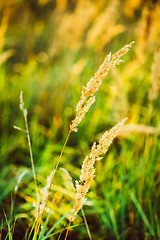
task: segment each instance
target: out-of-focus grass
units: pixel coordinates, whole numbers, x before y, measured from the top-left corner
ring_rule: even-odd
[[[36,197],[29,157],[27,141],[25,133],[14,129],[13,125],[24,128],[23,116],[19,108],[19,97],[20,91],[24,91],[24,102],[29,114],[28,118],[36,172],[39,187],[45,186],[46,180],[57,160],[75,112],[75,107],[78,101],[82,87],[93,75],[107,53],[115,51],[135,39],[135,45],[124,59],[124,63],[119,66],[110,73],[104,81],[97,96],[97,101],[82,122],[78,134],[72,134],[64,153],[60,166],[68,170],[74,181],[80,174],[80,167],[84,158],[89,152],[90,146],[105,130],[110,128],[122,118],[128,116],[128,123],[134,123],[138,130],[130,128],[127,132],[122,132],[120,136],[114,143],[103,161],[97,163],[97,172],[84,209],[93,238],[98,239],[155,239],[160,237],[159,214],[160,183],[159,140],[160,74],[155,75],[153,67],[156,63],[155,56],[160,50],[159,45],[160,28],[158,18],[160,14],[160,7],[158,3],[136,1],[134,6],[128,1],[110,1],[107,5],[106,1],[56,1],[15,1],[3,2],[0,6],[1,17],[0,88],[0,162],[1,166],[0,181],[1,192],[0,197],[1,209],[5,210],[8,220],[10,216],[10,202],[19,176],[23,171],[28,170],[19,185],[14,204],[13,218],[18,217],[15,226],[15,239],[22,238],[29,227],[35,213],[33,205]],[[50,199],[47,204],[48,212],[53,197],[55,201],[48,224],[48,230],[66,213],[72,208],[74,201],[74,193],[66,181],[65,174],[59,169],[55,178]],[[70,239],[83,239],[88,238],[84,224],[71,230]],[[141,130],[141,124],[154,127],[155,132],[151,134]],[[2,238],[6,235],[7,227],[2,210],[0,214],[4,220]],[[60,232],[67,221],[65,218],[58,226],[56,230]],[[83,223],[80,213],[75,224]],[[7,50],[12,50],[12,56],[7,54]],[[154,85],[158,89],[154,95],[155,90]],[[13,227],[13,222],[8,224]]]

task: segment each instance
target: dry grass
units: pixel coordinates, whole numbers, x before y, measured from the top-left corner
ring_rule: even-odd
[[[94,165],[96,161],[98,161],[102,159],[102,155],[106,153],[107,152],[110,145],[112,144],[113,140],[118,134],[121,128],[124,124],[126,122],[127,118],[125,118],[109,131],[110,132],[106,131],[103,135],[98,144],[94,143],[91,149],[91,153],[84,159],[81,172],[80,179],[79,181],[76,181],[76,193],[75,202],[70,220],[73,221],[75,216],[82,207],[84,203],[86,194],[88,191],[92,183],[92,181],[95,175],[95,169]]]
[[[1,96],[0,107],[2,114],[0,125],[2,143],[0,149],[2,160],[2,188],[0,200],[6,212],[7,217],[5,222],[8,226],[8,232],[11,239],[18,239],[17,235],[13,234],[14,228],[18,230],[23,228],[28,240],[34,235],[33,240],[46,238],[48,233],[55,235],[56,231],[52,226],[55,222],[58,231],[63,231],[67,222],[66,216],[70,215],[70,224],[80,226],[69,235],[71,239],[80,239],[73,234],[80,234],[80,238],[85,237],[82,221],[87,225],[84,214],[79,212],[83,205],[91,205],[84,210],[95,239],[105,238],[128,239],[130,233],[133,239],[142,239],[141,232],[147,240],[160,235],[158,202],[159,198],[160,168],[158,163],[159,149],[159,136],[160,132],[159,119],[160,76],[159,67],[160,53],[159,49],[160,23],[160,2],[136,0],[122,1],[117,0],[109,1],[101,0],[96,2],[89,0],[83,1],[79,0],[73,1],[59,0],[54,4],[49,0],[40,0],[35,3],[11,0],[0,2],[0,37],[0,88]],[[110,70],[121,63],[123,55],[127,53],[133,42],[125,46],[116,53],[107,55],[98,70],[86,85],[82,83],[90,76],[100,60],[109,49],[119,49],[123,41],[129,42],[135,38],[135,48],[127,56],[130,60],[118,68],[114,68],[110,74],[107,82],[102,81]],[[84,158],[89,149],[89,141],[95,142],[104,130],[124,117],[128,116],[128,124],[123,125],[125,119],[104,135],[98,143],[94,143],[88,156]],[[17,96],[22,89],[26,97],[25,104],[30,113],[25,110],[22,95],[20,107],[23,113],[25,121],[21,121],[21,117],[17,109]],[[107,155],[107,161],[95,162],[101,159],[117,134],[126,139],[116,143]],[[76,182],[75,191],[70,181],[68,186],[59,165],[76,180],[80,174],[80,180]],[[9,202],[12,191],[16,197],[13,212],[9,218],[10,209]],[[13,217],[27,218],[25,225],[18,220],[12,229]],[[5,226],[1,226],[0,239],[5,239]],[[76,108],[75,118],[74,110],[80,90],[83,85],[82,93]],[[92,112],[87,113],[97,99],[96,105]],[[103,82],[101,93],[97,98],[96,94]],[[60,139],[67,136],[64,146]],[[22,132],[14,133],[13,124],[16,129]],[[81,157],[83,161],[81,173],[80,173]],[[41,15],[44,6],[47,12]],[[96,182],[92,181],[96,173]],[[30,152],[31,164],[28,162]],[[70,134],[79,130],[78,134]],[[95,218],[90,220],[92,213]],[[35,168],[33,161],[33,154],[35,161]],[[64,231],[59,239],[63,238]],[[96,230],[98,224],[100,231]],[[90,240],[91,235],[87,229]],[[85,124],[80,124],[83,119]],[[84,202],[87,195],[88,201]],[[98,221],[94,222],[97,215]],[[38,200],[36,203],[36,191]],[[71,208],[71,213],[67,215]]]
[[[103,80],[108,73],[109,70],[122,62],[121,57],[128,52],[129,48],[131,47],[134,42],[129,43],[131,44],[126,45],[121,49],[114,54],[113,55],[109,54],[105,57],[104,61],[98,70],[95,74],[94,77],[91,78],[86,87],[83,87],[82,94],[76,108],[77,113],[75,118],[72,122],[71,126],[70,127],[71,131],[77,132],[78,131],[77,127],[89,109],[95,101],[95,94],[98,90],[101,85]]]
[[[114,139],[118,134],[121,128],[124,124],[126,122],[127,118],[125,118],[110,130],[109,132],[107,131],[104,133],[98,144],[94,143],[92,146],[90,154],[85,158],[83,162],[81,171],[80,180],[76,182],[76,189],[75,204],[74,204],[70,218],[70,220],[67,231],[65,236],[65,240],[67,239],[68,234],[71,223],[74,219],[80,209],[82,209],[84,203],[86,199],[86,195],[90,188],[92,183],[92,181],[95,175],[95,162],[100,160],[102,159],[102,155],[106,153],[107,152],[109,147],[112,143]],[[89,233],[90,238],[91,240],[91,237]]]
[[[90,80],[84,88],[83,86],[82,94],[76,108],[77,113],[75,118],[70,126],[70,129],[62,150],[58,160],[56,166],[52,171],[48,181],[46,187],[44,187],[45,191],[42,201],[38,207],[37,205],[37,210],[40,211],[40,217],[37,221],[38,230],[37,228],[36,231],[38,233],[45,210],[45,209],[53,181],[66,145],[69,138],[71,132],[78,132],[78,126],[85,115],[89,110],[92,105],[95,101],[95,94],[98,90],[101,85],[103,80],[107,74],[110,69],[123,62],[121,59],[124,54],[126,54],[134,42],[129,43],[131,44],[126,45],[121,49],[114,54],[113,55],[109,54],[105,57],[104,61],[98,70],[95,74]],[[82,208],[84,200],[85,200],[85,196],[91,185],[92,180],[94,176],[95,171],[93,166],[95,161],[99,159],[101,154],[106,152],[113,139],[116,137],[120,126],[122,126],[126,120],[126,118],[112,129],[109,133],[107,132],[103,135],[102,139],[99,141],[99,145],[94,144],[89,158],[88,156],[84,161],[82,169],[81,182],[86,183],[82,185],[77,182],[76,185],[76,199],[71,219],[72,220],[78,211]],[[39,211],[38,214],[39,217]],[[84,175],[85,172],[85,177]]]

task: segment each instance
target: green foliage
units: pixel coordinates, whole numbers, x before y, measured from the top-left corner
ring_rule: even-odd
[[[102,161],[97,163],[96,169],[96,176],[86,201],[84,209],[92,237],[98,239],[133,239],[160,239],[159,207],[160,193],[160,165],[159,161],[160,149],[159,143],[160,135],[159,123],[160,115],[160,74],[154,72],[153,66],[157,64],[155,58],[156,54],[160,54],[159,43],[160,30],[158,18],[159,4],[144,3],[143,1],[135,1],[137,5],[130,7],[130,1],[88,1],[20,1],[3,1],[0,10],[1,29],[0,50],[0,160],[1,167],[0,174],[0,218],[5,222],[1,226],[0,235],[1,239],[32,239],[35,228],[35,214],[36,192],[31,167],[26,132],[14,129],[14,125],[25,130],[23,115],[19,108],[19,93],[23,91],[25,107],[28,111],[28,120],[38,186],[39,190],[46,186],[47,177],[55,166],[61,151],[71,123],[75,115],[75,108],[80,96],[82,88],[95,73],[107,53],[116,51],[133,40],[135,40],[135,45],[124,59],[124,63],[111,71],[105,79],[99,91],[96,95],[96,102],[81,123],[78,133],[72,133],[66,147],[59,166],[66,169],[73,178],[73,182],[79,178],[81,166],[85,156],[89,153],[91,144],[98,140],[105,130],[112,127],[124,117],[128,116],[128,121],[126,127],[115,141]],[[73,206],[75,193],[59,167],[54,180],[44,216],[42,231],[34,238],[39,240],[50,239],[64,239],[64,232],[68,223],[66,216]],[[87,239],[87,232],[80,212],[67,239]],[[19,176],[27,170],[27,174],[17,183]],[[14,189],[18,183],[17,193]],[[4,218],[3,208],[7,214]],[[110,15],[110,20],[105,17]],[[114,23],[113,18],[117,19]]]

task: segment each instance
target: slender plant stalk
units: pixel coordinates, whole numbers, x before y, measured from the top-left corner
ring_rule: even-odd
[[[30,156],[32,169],[35,186],[37,199],[37,205],[39,206],[38,211],[38,217],[39,219],[40,207],[39,197],[38,190],[36,176],[35,172],[34,163],[32,149],[30,136],[28,124],[27,117],[27,109],[24,108],[23,93],[21,90],[20,97],[20,110],[22,110],[24,117],[26,131],[25,131],[27,135],[28,144]],[[34,233],[33,239],[36,233],[36,230]]]
[[[60,155],[55,168],[54,171],[53,175],[51,179],[49,188],[48,193],[46,199],[45,205],[46,207],[46,205],[48,198],[49,193],[54,179],[55,174],[57,170],[62,156],[67,143],[70,135],[71,133],[71,128],[68,133],[67,137],[64,144]],[[44,213],[45,207],[44,207],[43,211],[41,215],[41,219],[42,218]]]
[[[90,240],[92,240],[91,234],[89,228],[87,221],[87,220],[84,213],[83,208],[81,210],[82,214],[86,227],[88,235]],[[70,219],[67,230],[65,237],[65,239],[63,240],[66,240],[68,235],[72,220],[73,219]]]
[[[39,197],[37,185],[36,175],[35,172],[34,163],[32,149],[30,136],[28,124],[27,117],[27,109],[24,108],[23,93],[21,90],[20,97],[20,110],[22,110],[24,117],[26,131],[28,143],[29,150],[31,162],[32,169],[33,175],[34,180],[35,184],[37,199],[37,203],[38,205]]]
[[[89,238],[91,240],[92,240],[92,237],[90,232],[89,225],[88,225],[86,217],[82,206],[81,210],[82,214],[85,224]]]
[[[12,238],[13,240],[13,236],[15,228],[16,220],[18,219],[15,218],[12,230]]]
[[[63,227],[62,229],[57,240],[59,240],[61,236],[64,229]]]
[[[24,108],[23,93],[21,90],[20,97],[20,110],[22,110],[24,116],[25,126],[26,131],[25,131],[27,135],[28,144],[30,156],[32,169],[33,175],[35,186],[37,199],[37,203],[39,207],[38,210],[38,216],[39,218],[40,208],[39,197],[37,183],[35,171],[33,156],[31,142],[29,130],[27,118],[27,109]],[[35,237],[35,232],[34,235]]]
[[[39,197],[38,192],[37,183],[35,171],[33,156],[31,144],[29,129],[28,124],[27,118],[27,114],[24,113],[25,124],[27,136],[29,149],[31,162],[33,175],[35,184],[37,199],[37,204],[38,202]]]
[[[51,179],[49,187],[45,201],[45,204],[42,212],[40,216],[40,219],[36,218],[38,219],[37,222],[36,227],[36,231],[39,231],[40,224],[41,224],[44,213],[48,198],[51,188],[54,178],[55,174],[57,170],[62,156],[67,143],[70,135],[71,133],[71,128],[68,133],[67,137],[64,144],[60,155],[55,168]]]
[[[70,227],[72,220],[71,218],[69,222],[69,223],[65,237],[65,239],[63,240],[66,240],[69,232]]]
[[[88,235],[90,240],[92,240],[92,238],[89,228],[89,224],[88,226],[87,220],[85,216],[85,214],[82,206],[81,210],[82,214],[84,220]],[[67,229],[67,231],[65,236],[65,240],[66,240],[69,232],[70,227],[72,220],[71,218]]]
[[[3,208],[3,211],[6,221],[8,227],[8,231],[9,239],[13,240],[11,232],[11,229],[10,224],[7,218],[7,216]]]

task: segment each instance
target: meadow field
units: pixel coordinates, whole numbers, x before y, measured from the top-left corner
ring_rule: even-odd
[[[160,1],[151,0],[22,0],[0,0],[0,180],[0,240],[88,240],[151,240],[160,239]]]

